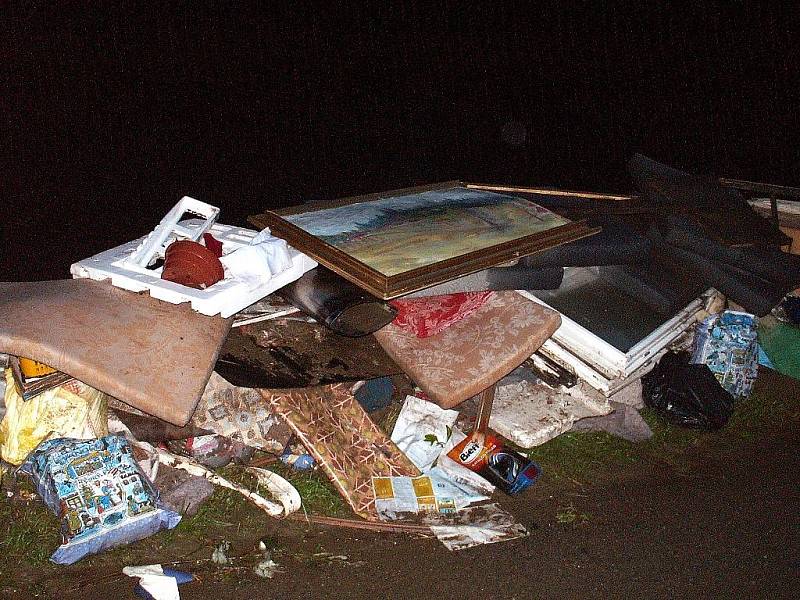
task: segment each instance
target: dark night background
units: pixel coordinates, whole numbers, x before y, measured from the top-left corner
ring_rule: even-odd
[[[800,186],[800,162],[797,151],[800,98],[796,72],[800,59],[797,9],[764,3],[700,3],[689,8],[641,3],[597,10],[500,5],[466,9],[462,3],[411,3],[362,11],[301,4],[275,9],[196,1],[157,13],[129,4],[102,9],[95,3],[66,3],[50,9],[16,3],[1,9],[9,78],[3,98],[4,121],[9,125],[1,175],[11,189],[4,195],[1,279],[66,278],[70,263],[147,233],[182,194],[221,206],[220,222],[243,224],[247,215],[268,208],[458,178],[470,181],[515,183],[612,192],[632,191],[625,164],[635,151],[691,172]]]

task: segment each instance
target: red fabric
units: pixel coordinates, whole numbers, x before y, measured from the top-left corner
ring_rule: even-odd
[[[398,312],[392,324],[401,329],[414,334],[420,338],[426,338],[437,334],[453,324],[474,313],[485,304],[493,292],[469,292],[402,300],[396,300],[389,302]]]
[[[203,233],[203,240],[206,247],[214,253],[217,258],[221,257],[223,253],[223,244],[209,233]]]

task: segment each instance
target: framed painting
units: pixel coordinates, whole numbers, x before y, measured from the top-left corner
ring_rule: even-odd
[[[447,183],[374,194],[324,203],[307,204],[249,217],[250,222],[261,228],[269,227],[274,235],[285,239],[290,245],[380,298],[390,299],[519,258],[597,232],[581,222],[573,222],[537,204],[509,194],[480,189],[471,189],[461,182]]]

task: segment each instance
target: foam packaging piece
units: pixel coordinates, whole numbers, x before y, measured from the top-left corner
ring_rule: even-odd
[[[146,243],[150,236],[145,236],[72,264],[70,270],[73,278],[88,278],[99,281],[110,280],[113,286],[136,292],[148,291],[152,297],[174,304],[190,302],[193,310],[209,316],[218,315],[226,318],[300,277],[307,271],[317,266],[315,261],[292,247],[288,248],[292,266],[254,288],[245,282],[228,276],[206,289],[195,289],[161,279],[161,267],[153,268],[134,263],[130,258]],[[243,247],[249,246],[258,231],[215,223],[207,231],[223,244],[223,257]],[[201,219],[189,219],[178,223],[176,227],[182,237],[199,238],[207,227],[206,221]]]

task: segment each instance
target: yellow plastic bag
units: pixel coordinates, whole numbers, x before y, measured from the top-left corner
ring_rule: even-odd
[[[23,400],[17,391],[11,370],[5,369],[6,388],[5,396],[6,413],[0,425],[0,457],[8,463],[19,465],[43,441],[48,438],[65,437],[80,439],[91,439],[108,435],[107,410],[107,395],[79,381],[73,381],[43,393],[27,401]]]

